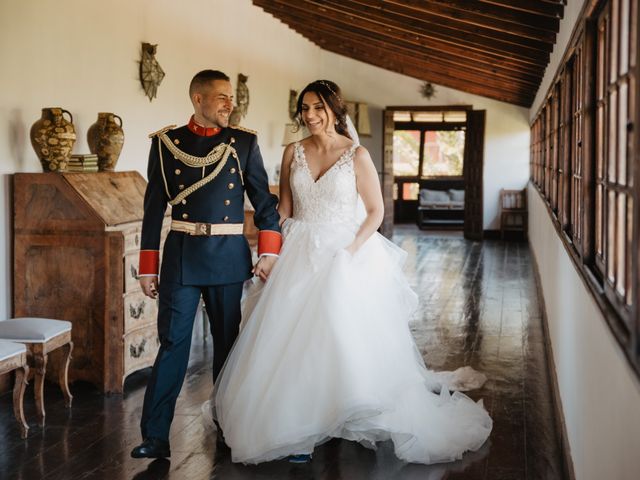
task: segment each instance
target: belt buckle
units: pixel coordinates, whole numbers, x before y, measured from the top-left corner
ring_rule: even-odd
[[[210,236],[211,234],[211,229],[212,225],[208,223],[204,223],[196,222],[195,225],[195,235],[198,236]]]

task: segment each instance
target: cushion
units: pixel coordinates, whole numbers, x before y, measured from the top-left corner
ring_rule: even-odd
[[[448,192],[440,190],[421,189],[419,196],[419,202],[421,206],[429,204],[433,204],[435,202],[449,202],[450,198]]]
[[[42,318],[30,318],[19,318],[0,321],[0,339],[31,343],[43,343],[60,334],[70,330],[72,326],[71,322],[67,321]]]
[[[449,209],[451,204],[451,202],[450,201],[446,201],[442,202],[430,201],[432,202],[421,203],[418,208],[423,210],[430,209]]]
[[[450,189],[448,190],[451,200],[454,202],[464,202],[465,195],[465,191],[460,189]]]
[[[26,347],[24,344],[12,342],[10,341],[0,340],[0,361],[7,359],[22,353],[26,352]]]

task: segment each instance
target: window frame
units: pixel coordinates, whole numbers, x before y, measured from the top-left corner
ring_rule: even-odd
[[[601,0],[586,3],[550,89],[531,125],[530,172],[532,184],[544,200],[557,232],[586,285],[600,308],[606,321],[633,368],[640,377],[640,310],[638,303],[640,288],[640,252],[631,246],[640,244],[640,104],[638,53],[640,49],[638,34],[638,0]]]

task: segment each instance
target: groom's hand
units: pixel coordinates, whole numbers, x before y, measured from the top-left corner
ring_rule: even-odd
[[[139,282],[144,293],[147,296],[154,299],[157,298],[158,277],[154,275],[152,276],[143,276],[139,278]]]
[[[264,256],[259,259],[253,270],[254,275],[259,277],[265,283],[270,274],[272,269],[276,262],[278,257],[272,256]]]

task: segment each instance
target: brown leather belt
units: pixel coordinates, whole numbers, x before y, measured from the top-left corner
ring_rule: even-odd
[[[243,224],[215,224],[195,222],[191,222],[172,220],[171,225],[171,230],[186,233],[190,235],[197,236],[233,235],[239,235],[243,234]]]

